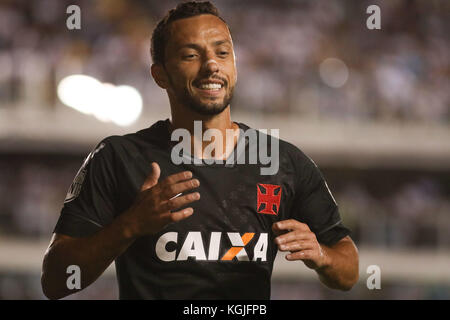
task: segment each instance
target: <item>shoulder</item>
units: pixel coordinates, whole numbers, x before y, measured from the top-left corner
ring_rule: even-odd
[[[148,149],[160,147],[167,143],[167,135],[168,133],[166,121],[158,121],[149,127],[135,132],[122,135],[112,135],[105,138],[97,145],[102,146],[106,151],[106,153],[123,156],[134,156],[142,151],[142,149]]]
[[[290,165],[294,167],[298,170],[311,169],[317,167],[313,160],[299,147],[289,142],[279,138],[279,130],[275,129],[264,129],[264,130],[252,128],[247,125],[242,123],[238,123],[240,128],[245,131],[248,130],[258,130],[258,139],[264,139],[270,146],[274,145],[275,149],[274,151],[276,152],[278,147],[278,151],[280,162],[286,165]]]

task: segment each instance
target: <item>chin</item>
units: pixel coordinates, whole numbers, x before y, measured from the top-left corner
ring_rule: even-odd
[[[229,106],[232,98],[232,92],[225,92],[225,95],[221,97],[210,97],[206,98],[196,94],[193,92],[191,93],[186,90],[183,95],[179,96],[179,100],[184,102],[183,103],[189,110],[193,111],[198,114],[204,116],[212,116],[220,114]]]
[[[227,108],[230,103],[230,99],[224,99],[226,98],[219,99],[222,101],[211,101],[210,99],[206,101],[202,101],[203,99],[202,100],[197,98],[197,99],[193,98],[195,99],[188,99],[190,100],[188,104],[187,105],[190,109],[201,115],[211,116],[213,115],[217,115],[221,113]]]
[[[228,105],[228,104],[221,103],[223,104],[201,104],[196,103],[192,104],[189,104],[189,108],[194,111],[202,115],[217,115],[221,113],[225,110]]]

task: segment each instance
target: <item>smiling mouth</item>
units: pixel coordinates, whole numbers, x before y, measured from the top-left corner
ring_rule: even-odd
[[[215,83],[209,82],[204,82],[206,83],[202,83],[194,85],[194,86],[197,90],[198,93],[202,96],[204,96],[210,98],[215,98],[221,96],[223,92],[224,85],[221,83],[213,82]]]
[[[216,83],[204,83],[206,84],[201,84],[197,86],[196,87],[202,90],[218,91],[219,90],[223,87],[222,84]]]
[[[194,82],[194,87],[201,90],[201,91],[209,93],[216,92],[220,91],[225,85],[225,82],[221,80],[217,79],[208,79],[206,80],[202,80],[195,83]]]

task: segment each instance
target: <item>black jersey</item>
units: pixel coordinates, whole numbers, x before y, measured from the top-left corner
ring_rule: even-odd
[[[91,235],[110,223],[131,206],[151,168],[151,162],[157,162],[161,169],[160,182],[164,177],[189,169],[200,182],[201,200],[189,204],[194,210],[194,214],[183,220],[168,225],[158,233],[139,238],[121,255],[115,261],[121,299],[270,299],[270,283],[274,260],[277,252],[272,226],[274,222],[291,218],[307,224],[320,243],[331,245],[349,234],[349,230],[343,226],[337,206],[320,171],[313,161],[296,147],[279,139],[279,171],[273,175],[260,175],[260,164],[186,164],[174,165],[171,159],[169,120],[165,120],[139,132],[122,136],[112,136],[104,139],[86,159],[70,188],[54,232],[75,237],[81,237]],[[245,124],[237,123],[242,130],[249,129]],[[251,152],[251,146],[247,145],[246,152]]]

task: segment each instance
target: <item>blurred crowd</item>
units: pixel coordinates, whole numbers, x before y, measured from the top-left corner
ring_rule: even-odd
[[[214,2],[232,29],[238,68],[238,83],[232,107],[238,110],[297,114],[305,117],[363,121],[402,121],[449,124],[450,116],[450,93],[449,88],[450,62],[450,45],[448,39],[448,14],[450,7],[449,1],[348,1],[276,0],[257,1],[219,0]],[[104,82],[132,85],[143,95],[146,112],[154,113],[166,109],[168,102],[149,74],[151,60],[149,52],[151,32],[159,19],[171,8],[176,5],[177,1],[123,0],[70,1],[66,0],[3,0],[0,7],[0,108],[19,106],[54,108],[58,103],[55,93],[58,82],[65,76],[76,73],[91,75]],[[81,30],[68,30],[66,26],[66,7],[75,3],[81,8]],[[381,30],[368,30],[366,26],[367,8],[371,4],[379,4],[381,11]],[[344,70],[332,70],[324,75],[319,72],[320,65],[328,58],[336,58]],[[338,87],[329,86],[326,78],[342,71],[348,75]]]

